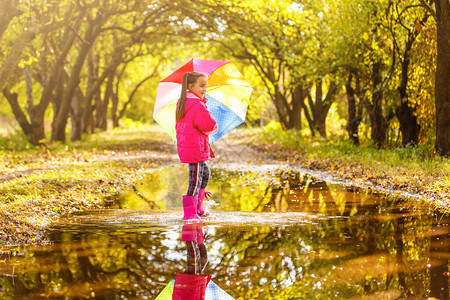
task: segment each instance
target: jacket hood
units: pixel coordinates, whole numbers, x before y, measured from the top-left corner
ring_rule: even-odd
[[[206,102],[206,97],[204,100],[200,99],[197,95],[189,91],[188,91],[186,95],[185,112],[186,112],[192,108],[193,106],[199,102],[207,103]]]

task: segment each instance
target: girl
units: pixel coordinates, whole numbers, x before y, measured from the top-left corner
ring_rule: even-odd
[[[218,127],[210,112],[206,108],[206,99],[205,97],[208,81],[207,75],[197,72],[190,72],[183,75],[182,89],[180,97],[177,104],[176,115],[176,133],[178,153],[181,163],[189,163],[189,185],[187,193],[183,198],[183,206],[184,214],[183,219],[199,219],[199,216],[204,216],[208,215],[203,208],[203,200],[205,197],[205,189],[209,181],[210,171],[206,163],[207,160],[214,156],[210,148],[208,136],[217,132]]]

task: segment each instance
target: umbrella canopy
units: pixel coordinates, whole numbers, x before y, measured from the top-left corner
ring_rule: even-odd
[[[176,140],[175,123],[175,117],[176,105],[181,93],[182,81],[183,77],[186,72],[200,72],[208,75],[208,86],[206,96],[207,100],[207,108],[212,114],[218,125],[218,132],[209,137],[211,144],[234,128],[244,122],[250,96],[252,91],[252,87],[243,77],[232,62],[226,61],[219,61],[192,59],[166,78],[159,82],[153,114],[155,120],[169,135],[174,141]]]

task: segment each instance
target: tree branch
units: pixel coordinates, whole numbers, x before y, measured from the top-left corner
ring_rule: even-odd
[[[435,20],[436,20],[436,13],[430,5],[424,0],[419,0],[419,1],[424,8],[432,15]]]

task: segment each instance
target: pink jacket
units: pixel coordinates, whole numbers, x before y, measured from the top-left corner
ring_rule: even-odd
[[[208,284],[211,279],[211,275],[201,275],[187,274],[180,272],[178,272],[175,279],[173,292],[172,297],[173,300],[205,300],[206,289]]]
[[[206,108],[206,99],[201,99],[196,95],[194,93],[188,92],[186,97],[185,112],[184,117],[176,125],[176,133],[178,153],[181,163],[194,163],[206,161],[211,158],[211,150],[208,136],[217,132],[218,127],[210,112]]]

